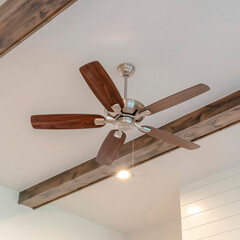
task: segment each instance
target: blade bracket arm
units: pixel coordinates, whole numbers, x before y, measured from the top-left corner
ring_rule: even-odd
[[[108,122],[103,118],[95,118],[94,120],[94,124],[97,126],[101,126],[106,124]]]
[[[102,118],[98,118],[94,119],[94,124],[98,126],[102,126],[106,124],[106,123],[110,123],[115,124],[116,121],[115,118],[112,117],[108,115],[106,118],[107,119]]]
[[[118,103],[111,106],[111,107],[114,112],[114,113],[121,114],[122,114],[121,110],[121,107]]]
[[[134,122],[135,126],[139,129],[138,130],[144,133],[147,133],[151,131],[151,129],[148,129],[150,128],[140,126],[139,124],[135,122],[135,124]]]
[[[122,137],[123,133],[122,131],[118,130],[114,133],[114,137],[121,139],[120,138]]]
[[[135,117],[137,121],[138,120],[142,118],[146,118],[144,117],[148,116],[152,114],[150,110],[149,111],[148,109],[144,111],[139,113],[140,112],[137,113]]]

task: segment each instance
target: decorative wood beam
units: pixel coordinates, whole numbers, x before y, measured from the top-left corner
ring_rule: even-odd
[[[78,0],[7,0],[4,4],[0,6],[0,57],[1,57],[24,40],[64,10],[72,4]]]
[[[14,1],[12,0],[8,1],[10,0],[7,1],[3,4],[1,5],[0,10],[0,21],[3,21],[4,20],[15,11],[27,0],[22,0]]]
[[[131,167],[132,163],[131,155],[132,153],[132,141],[124,144],[120,153],[114,162],[111,167],[101,165],[95,162],[94,158],[77,166],[23,191],[19,195],[19,203],[32,208],[36,208],[76,191],[102,180],[110,177],[123,168],[125,169]],[[240,90],[202,108],[159,128],[167,131],[189,140],[196,140],[239,122],[240,120]],[[135,149],[135,165],[137,165],[150,160],[168,152],[176,148],[177,147],[167,143],[153,138],[146,135],[134,139]]]

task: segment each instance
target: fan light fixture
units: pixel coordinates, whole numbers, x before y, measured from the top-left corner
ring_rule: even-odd
[[[121,170],[121,171],[117,173],[117,177],[120,179],[127,179],[131,176],[130,175],[129,171],[125,170]]]

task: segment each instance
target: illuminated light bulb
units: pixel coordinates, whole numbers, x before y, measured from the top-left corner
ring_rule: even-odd
[[[121,171],[117,173],[117,177],[120,179],[127,179],[131,176],[130,175],[129,171],[123,170],[121,170]]]
[[[189,208],[189,213],[193,215],[196,214],[200,213],[201,211],[200,207],[196,206],[193,206]]]

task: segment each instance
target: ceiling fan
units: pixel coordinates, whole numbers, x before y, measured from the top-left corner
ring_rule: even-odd
[[[175,145],[181,147],[191,150],[199,148],[200,146],[192,142],[176,136],[168,132],[149,126],[142,126],[138,124],[147,116],[166,109],[183,102],[210,90],[208,86],[204,84],[199,84],[158,101],[146,107],[140,102],[136,100],[127,98],[127,79],[135,73],[135,68],[132,64],[124,63],[118,66],[118,70],[120,74],[124,79],[124,98],[122,98],[115,85],[103,67],[98,61],[95,61],[80,67],[80,71],[86,82],[92,91],[105,108],[106,117],[94,114],[65,114],[43,115],[35,115],[31,116],[31,123],[34,129],[82,129],[103,127],[106,123],[110,123],[114,125],[116,129],[110,131],[103,143],[97,155],[96,160],[98,163],[106,165],[111,165],[114,160],[117,156],[126,138],[125,131],[135,128],[146,134]]]

